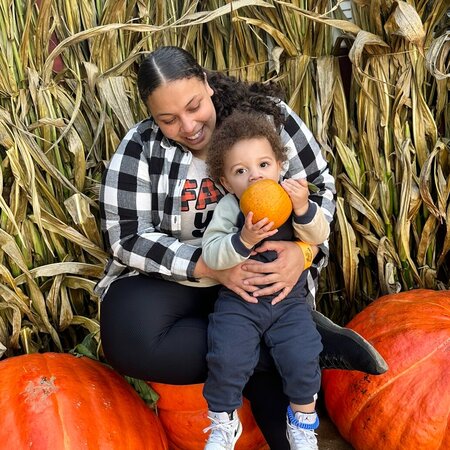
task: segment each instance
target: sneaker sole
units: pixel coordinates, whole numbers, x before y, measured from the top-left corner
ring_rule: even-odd
[[[241,422],[239,422],[239,424],[236,435],[232,444],[232,446],[231,450],[234,450],[236,444],[238,440],[242,433],[243,429]]]

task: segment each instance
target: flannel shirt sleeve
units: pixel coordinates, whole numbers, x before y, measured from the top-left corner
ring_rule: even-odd
[[[311,192],[309,199],[321,209],[327,221],[331,224],[335,213],[335,181],[329,170],[328,165],[317,142],[312,133],[305,124],[291,108],[285,102],[280,102],[280,107],[285,117],[285,123],[280,135],[283,143],[286,147],[288,159],[284,166],[283,177],[288,178],[304,178],[310,183],[316,186],[318,192]],[[318,246],[320,250],[309,270],[307,281],[308,300],[311,305],[315,307],[315,298],[320,270],[327,264],[329,253],[328,240]]]
[[[281,101],[281,107],[286,117],[286,121],[281,134],[282,140],[287,149],[288,160],[284,168],[284,177],[297,179],[304,178],[310,183],[316,186],[318,192],[311,192],[309,199],[316,204],[322,211],[328,223],[332,222],[335,211],[335,185],[334,178],[329,171],[328,165],[316,140],[311,132],[300,118],[294,113],[290,107]],[[329,254],[326,249],[324,254]]]
[[[201,253],[201,248],[182,243],[177,239],[157,230],[153,222],[154,217],[160,213],[152,208],[152,192],[149,172],[148,159],[144,153],[140,134],[135,127],[129,131],[122,141],[112,158],[104,174],[100,195],[100,202],[101,224],[106,246],[110,253],[114,263],[119,264],[146,274],[157,274],[163,278],[178,281],[190,280],[196,281],[193,275],[195,265]]]

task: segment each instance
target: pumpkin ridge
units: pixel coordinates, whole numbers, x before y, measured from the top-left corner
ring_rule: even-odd
[[[449,337],[441,343],[430,353],[429,353],[424,357],[418,360],[405,371],[406,372],[418,365],[421,365],[422,363],[430,358],[436,353],[443,347],[447,346],[450,342],[450,337]]]
[[[450,303],[448,308],[446,305],[438,303],[428,303],[428,305],[435,306],[440,309],[442,309],[447,312],[448,312],[448,318],[445,318],[449,320],[450,320]]]
[[[440,310],[443,309],[444,311],[448,311],[449,317],[450,319],[450,307],[446,307],[446,305],[442,303],[426,301],[426,303],[427,307],[432,306],[434,306]],[[410,304],[414,305],[417,304],[417,300],[411,299],[406,298],[404,299],[398,299],[390,300],[389,302],[391,305],[395,303],[402,304],[402,305],[406,304]]]
[[[371,391],[371,395],[365,397],[365,401],[358,410],[357,409],[351,419],[352,426],[357,420],[360,415],[364,410],[366,406],[374,397],[378,396],[381,392],[389,387],[394,382],[400,379],[404,376],[408,374],[419,365],[428,359],[433,355],[446,344],[450,343],[450,338],[440,344],[434,351],[430,353],[425,357],[403,370],[400,374],[396,375],[389,380],[385,383],[379,385],[379,388],[373,389]],[[364,378],[367,377],[373,378],[369,375],[365,375]],[[384,376],[383,375],[379,375],[376,378]]]
[[[411,322],[400,325],[396,325],[395,329],[381,329],[378,334],[372,333],[369,337],[365,336],[365,339],[370,341],[372,345],[376,346],[377,341],[387,338],[393,337],[399,335],[403,331],[409,331],[411,328]],[[435,332],[444,331],[448,328],[442,327],[436,329],[436,325],[431,319],[428,325],[433,325]],[[364,335],[364,330],[361,330],[356,327],[351,329],[353,329],[362,335]]]
[[[365,423],[364,416],[368,407],[373,408],[372,401],[376,405],[380,400],[376,397],[386,398],[382,391],[391,387],[392,381],[401,379],[404,375],[406,376],[411,374],[411,371],[405,371],[395,377],[389,382],[383,384],[381,388],[376,391],[376,394],[368,397],[365,393],[363,407],[358,410],[356,414],[346,418],[350,424],[346,438],[350,442],[355,446],[355,449],[363,450],[376,450],[388,448],[397,449],[403,448],[400,444],[411,435],[411,421],[415,419],[410,417],[415,413],[412,409],[408,414],[408,419],[406,419],[396,426],[396,434],[393,435],[394,441],[389,442],[389,447],[385,445],[380,447],[380,443],[377,439],[374,444],[374,436],[366,436],[367,440],[361,442],[360,437],[354,440],[351,437],[353,433],[358,434],[356,431]],[[436,446],[435,449],[440,450],[441,446]],[[449,447],[442,447],[442,450],[446,449]],[[393,439],[391,435],[389,439]],[[406,448],[411,449],[411,447]]]
[[[57,396],[53,394],[52,402],[56,409],[56,414],[59,422],[62,435],[62,441],[64,445],[64,448],[69,448],[70,444],[70,440],[66,425],[66,419],[60,406],[61,406]],[[54,371],[50,368],[51,362],[55,362],[59,365],[57,360],[56,360],[48,356],[52,355],[43,354],[46,356],[43,359],[43,365],[48,375],[47,379]],[[57,388],[59,381],[55,378],[55,384]],[[72,373],[75,374],[76,372],[72,367]],[[41,374],[42,379],[45,377]],[[68,360],[68,364],[72,361]],[[80,384],[82,381],[80,379]],[[44,372],[44,370],[41,371]]]
[[[428,354],[427,357],[423,358],[416,363],[410,366],[399,374],[393,377],[385,383],[378,385],[378,388],[371,390],[371,394],[364,397],[365,401],[364,404],[361,404],[359,409],[355,408],[355,412],[350,419],[352,424],[354,423],[364,409],[367,403],[368,403],[375,397],[384,390],[388,388],[394,382],[401,378],[408,373],[418,365],[426,360],[437,352],[444,344],[450,340],[449,339],[438,346],[433,352]],[[364,375],[363,378],[372,378],[372,376],[368,375]],[[383,377],[383,375],[379,375],[375,377],[378,378]]]
[[[52,422],[52,428],[58,428],[62,436],[58,436],[59,442],[54,442],[55,448],[62,444],[68,448],[70,442],[67,431],[66,420],[63,415],[61,405],[55,393],[61,390],[59,383],[60,380],[55,377],[53,368],[60,366],[57,360],[55,365],[51,354],[44,353],[42,357],[33,354],[29,356],[29,360],[33,360],[37,371],[33,375],[34,379],[30,379],[27,384],[25,389],[26,397],[26,403],[32,404],[36,407],[40,409],[40,413],[44,415],[51,409],[55,412],[55,423]],[[49,408],[45,401],[51,402],[52,408]],[[63,360],[66,357],[62,355]]]
[[[77,390],[79,396],[78,399],[79,402],[85,404],[85,409],[88,409],[94,417],[101,413],[101,409],[97,398],[95,402],[95,396],[90,395],[92,392],[89,385],[87,389],[86,377],[80,376],[80,368],[77,363],[76,365],[77,357],[74,359],[63,354],[62,357],[68,360],[61,364],[62,359],[55,359],[56,365],[70,367],[71,373],[71,378],[78,381],[78,386],[84,386],[87,393]],[[66,430],[77,426],[77,422],[71,414],[61,416],[59,413],[60,405],[58,401],[58,416],[63,418],[62,422],[63,436],[64,436],[63,441],[66,446],[65,448],[71,448],[73,445],[73,441],[78,439],[78,437],[74,438],[73,433],[67,433]],[[99,373],[99,366],[93,362],[90,358],[84,358],[83,362],[86,366],[85,370],[89,370],[89,381],[93,375],[101,377],[101,373]],[[115,392],[109,377],[102,377],[102,383],[109,386],[109,391],[115,398]],[[67,399],[67,395],[65,395],[59,399],[62,403],[67,401],[70,404],[73,400]],[[62,407],[63,413],[69,411],[64,406]],[[104,363],[98,362],[99,365]],[[63,372],[60,377],[64,376]]]

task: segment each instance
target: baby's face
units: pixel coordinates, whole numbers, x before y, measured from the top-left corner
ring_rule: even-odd
[[[261,179],[271,179],[277,182],[279,181],[281,166],[281,162],[277,161],[275,155],[269,142],[266,138],[253,138],[239,141],[227,152],[224,167],[224,176],[220,178],[222,185],[230,192],[234,194],[239,198],[249,185]]]

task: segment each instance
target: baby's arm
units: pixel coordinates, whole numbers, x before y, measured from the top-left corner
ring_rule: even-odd
[[[322,209],[315,203],[309,199],[309,190],[307,181],[303,179],[287,179],[282,182],[282,185],[290,197],[293,204],[293,220],[294,232],[297,238],[309,244],[318,245],[323,243],[328,239],[330,232],[330,225],[326,219]]]
[[[202,241],[202,257],[207,266],[214,270],[223,270],[235,266],[248,259],[252,250],[246,247],[242,242],[240,238],[240,231],[236,224],[240,211],[237,199],[232,194],[228,194],[220,200],[215,209],[212,219],[205,232]]]
[[[273,235],[277,232],[277,229],[271,230],[274,223],[265,218],[254,224],[252,223],[253,213],[250,211],[245,219],[245,223],[240,231],[236,224],[240,211],[238,202],[234,195],[228,194],[219,201],[214,211],[213,217],[204,234],[202,241],[202,256],[205,262],[211,269],[218,270],[223,270],[234,266],[248,259],[251,254],[253,247],[264,239]]]

